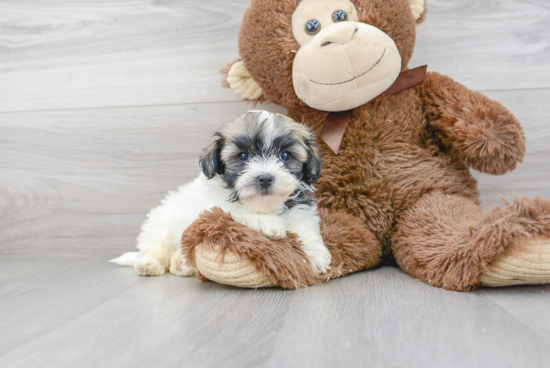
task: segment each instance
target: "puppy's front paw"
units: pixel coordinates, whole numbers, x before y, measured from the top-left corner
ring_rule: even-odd
[[[310,260],[313,271],[317,274],[323,274],[327,273],[330,268],[331,261],[331,257],[326,255],[327,254],[322,254],[318,253],[308,257]]]
[[[247,215],[240,219],[239,218],[239,222],[246,226],[251,228],[260,232],[265,236],[269,238],[274,240],[281,239],[286,237],[286,229],[284,221],[280,217],[276,216],[262,215]]]
[[[322,241],[322,240],[318,242],[306,243],[302,248],[306,254],[309,260],[313,270],[317,274],[323,274],[327,273],[330,268],[332,258],[331,254]]]
[[[142,276],[157,276],[165,274],[165,267],[161,265],[159,261],[150,256],[144,256],[137,259],[134,265],[134,267],[138,274]]]
[[[286,227],[285,229],[284,223],[280,224],[272,223],[264,223],[259,231],[265,236],[271,239],[278,240],[276,239],[281,239],[286,237]]]

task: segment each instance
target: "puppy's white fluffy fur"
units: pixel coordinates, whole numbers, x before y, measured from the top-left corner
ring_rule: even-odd
[[[267,237],[274,239],[284,238],[287,231],[295,233],[302,242],[302,247],[315,273],[326,273],[331,263],[331,254],[325,246],[320,233],[320,221],[315,203],[298,203],[289,208],[285,208],[285,202],[304,186],[311,188],[295,176],[291,175],[278,157],[276,150],[272,150],[273,154],[251,159],[243,170],[238,172],[239,176],[231,189],[224,177],[217,174],[210,179],[202,173],[194,180],[169,193],[159,206],[151,210],[142,226],[137,245],[139,252],[130,252],[110,261],[127,266],[134,266],[139,275],[162,275],[168,270],[177,276],[193,276],[197,270],[187,266],[184,258],[181,254],[180,243],[183,231],[193,223],[202,212],[217,206],[230,213],[237,222],[259,231]],[[281,115],[278,119],[278,124],[270,123],[276,115],[263,111],[251,111],[244,118],[250,118],[250,114],[262,124],[266,139],[274,138],[274,135],[281,134]],[[269,195],[262,195],[250,184],[260,175],[267,173],[273,175],[274,182]],[[228,147],[221,154],[222,161],[229,160],[228,155],[234,155],[239,150],[235,147]],[[243,124],[234,124],[230,126],[227,134],[236,136],[240,134],[238,130]],[[294,147],[294,155],[304,160],[307,155],[301,147]],[[300,125],[285,117],[291,124]],[[238,192],[238,199],[230,200]],[[290,129],[287,133],[296,130]]]

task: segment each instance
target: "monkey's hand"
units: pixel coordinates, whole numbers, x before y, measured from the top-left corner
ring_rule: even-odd
[[[525,152],[525,139],[523,130],[519,122],[512,113],[499,103],[479,93],[470,90],[448,77],[435,73],[429,73],[424,84],[419,87],[425,106],[425,110],[429,123],[435,130],[435,134],[450,151],[469,166],[478,171],[495,175],[504,174],[515,169],[517,162],[522,162]]]

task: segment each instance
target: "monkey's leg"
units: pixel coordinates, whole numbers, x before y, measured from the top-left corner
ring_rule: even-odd
[[[435,192],[423,197],[410,209],[404,213],[398,222],[397,230],[392,239],[393,251],[397,262],[401,268],[410,274],[432,285],[452,290],[465,291],[474,289],[479,286],[497,286],[550,283],[550,202],[537,198],[530,200],[520,197],[512,204],[507,203],[504,208],[495,207],[485,214],[472,200],[463,197]]]
[[[327,275],[322,275],[326,279],[340,277],[355,272],[375,267],[381,263],[382,257],[382,248],[379,242],[366,226],[361,220],[347,213],[320,209],[322,236],[326,247],[328,248],[332,255],[331,268]]]
[[[286,238],[278,240],[270,240],[256,231],[234,221],[231,216],[218,208],[201,215],[184,233],[182,239],[182,251],[191,267],[197,267],[199,277],[234,286],[251,288],[277,286],[290,289],[303,287],[316,284],[330,278],[339,277],[349,273],[376,266],[381,260],[381,246],[375,238],[358,219],[343,213],[331,213],[320,209],[322,233],[324,241],[332,256],[331,268],[327,274],[316,275],[311,267],[296,235],[289,233]]]

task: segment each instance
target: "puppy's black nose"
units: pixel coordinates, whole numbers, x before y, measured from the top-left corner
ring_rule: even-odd
[[[263,174],[257,177],[257,179],[258,185],[262,188],[266,189],[270,187],[272,184],[274,180],[274,178],[272,175],[268,174]]]

